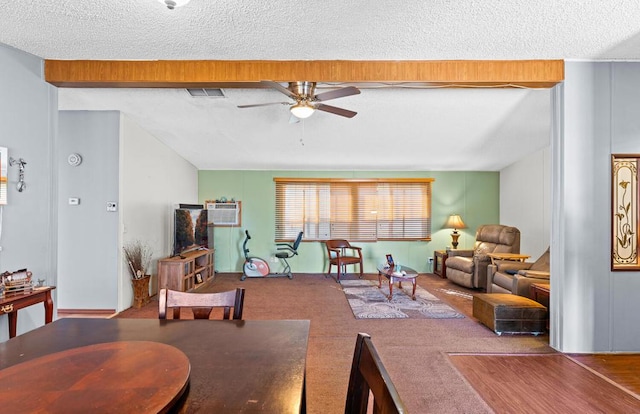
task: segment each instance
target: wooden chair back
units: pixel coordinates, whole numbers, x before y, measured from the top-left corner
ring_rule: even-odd
[[[333,239],[331,240],[327,240],[326,243],[327,247],[331,249],[336,249],[351,248],[351,247],[350,243],[346,240],[340,239]]]
[[[232,319],[242,320],[244,295],[245,289],[240,287],[235,290],[223,292],[211,293],[184,292],[171,290],[162,288],[159,294],[159,319],[166,319],[168,308],[173,308],[173,319],[180,319],[180,309],[183,307],[188,307],[192,309],[195,319],[208,319],[214,307],[220,307],[224,308],[224,312],[223,319],[230,319],[230,309],[233,308],[233,312]]]
[[[389,414],[408,413],[376,350],[369,335],[365,333],[359,333],[356,342],[345,408],[345,414],[366,414],[371,393],[373,397],[373,414]]]
[[[341,262],[345,264],[362,263],[362,249],[359,247],[351,245],[347,240],[337,239],[327,240],[325,242],[329,260],[335,262],[333,263]]]

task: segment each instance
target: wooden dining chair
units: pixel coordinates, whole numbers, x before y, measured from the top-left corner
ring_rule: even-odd
[[[347,240],[337,239],[325,241],[329,263],[328,276],[330,275],[332,266],[337,266],[337,277],[336,281],[339,282],[341,273],[346,271],[346,265],[359,265],[360,277],[361,279],[363,276],[363,265],[362,248],[351,245]]]
[[[367,413],[370,395],[373,394],[373,414],[392,414],[407,413],[407,410],[388,374],[372,342],[370,335],[360,332],[357,337],[350,377],[345,408],[345,414],[363,414]]]
[[[159,319],[166,319],[168,308],[173,308],[173,319],[180,319],[180,308],[187,307],[192,309],[194,315],[194,319],[209,319],[211,312],[213,308],[220,307],[224,308],[224,312],[223,319],[230,319],[230,309],[233,308],[233,315],[232,319],[242,320],[243,306],[245,288],[238,288],[231,291],[212,293],[201,293],[176,291],[162,288],[159,294]]]

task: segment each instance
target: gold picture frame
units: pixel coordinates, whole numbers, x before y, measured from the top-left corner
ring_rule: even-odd
[[[640,162],[640,154],[612,154],[612,212],[611,216],[612,224],[611,271],[635,271],[640,270],[639,248],[639,223],[640,211],[638,169]]]

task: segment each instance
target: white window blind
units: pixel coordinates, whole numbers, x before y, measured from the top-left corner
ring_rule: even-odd
[[[294,240],[299,231],[304,231],[305,240],[345,239],[355,241],[396,240],[431,240],[431,183],[434,179],[366,179],[362,180],[342,179],[297,179],[275,178],[276,186],[276,240]]]

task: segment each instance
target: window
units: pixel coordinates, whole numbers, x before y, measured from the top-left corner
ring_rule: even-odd
[[[431,240],[431,178],[417,179],[317,179],[275,178],[276,186],[276,240],[294,240],[299,231],[304,231],[305,240],[347,239],[354,241],[397,240]]]

